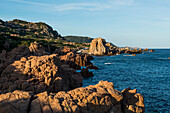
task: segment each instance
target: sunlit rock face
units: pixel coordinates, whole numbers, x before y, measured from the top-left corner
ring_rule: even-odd
[[[129,87],[121,92],[114,89],[113,82],[101,81],[98,84],[89,86],[84,88],[77,88],[73,90],[67,92],[63,91],[61,91],[57,93],[50,93],[49,95],[47,91],[35,95],[30,92],[18,91],[18,90],[4,94],[0,94],[0,111],[2,111],[5,113],[13,113],[13,109],[15,112],[30,113],[66,113],[64,112],[71,113],[144,113],[144,105],[143,96],[139,94],[136,93],[136,89],[132,91]]]
[[[72,68],[69,68],[69,66],[65,67],[61,64],[60,60],[56,54],[55,54],[50,55],[38,56],[23,57],[19,60],[11,64],[6,68],[3,71],[0,76],[0,91],[5,93],[6,92],[10,92],[16,90],[32,91],[32,92],[37,94],[38,93],[46,91],[51,92],[57,92],[63,90],[68,90],[73,89],[77,87],[81,87],[83,79],[83,77]]]

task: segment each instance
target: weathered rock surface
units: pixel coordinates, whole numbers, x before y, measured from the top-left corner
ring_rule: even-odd
[[[128,88],[120,92],[114,89],[113,84],[113,83],[105,81],[100,81],[99,83],[93,86],[92,85],[84,88],[78,88],[67,92],[63,91],[57,92],[59,93],[54,93],[48,94],[46,91],[33,96],[32,95],[31,102],[30,100],[31,94],[27,92],[18,91],[14,91],[13,93],[0,94],[0,112],[2,109],[4,113],[13,113],[13,108],[16,112],[20,112],[22,109],[22,113],[144,113],[144,109],[143,96],[139,94],[136,94],[136,90],[131,90]],[[16,103],[12,103],[13,101],[18,102]],[[4,102],[8,102],[10,104],[8,104]],[[9,95],[13,95],[14,96],[9,96]],[[30,104],[26,103],[30,102]]]
[[[69,90],[74,88],[79,87],[82,85],[83,77],[79,74],[72,68],[67,67],[67,68],[60,64],[60,60],[56,54],[51,54],[53,55],[35,56],[31,56],[27,58],[23,57],[18,61],[16,61],[8,66],[2,73],[0,77],[0,91],[4,93],[7,92],[17,90],[31,91],[35,93],[38,93],[46,91],[51,92],[57,92],[61,90]]]
[[[10,64],[14,62],[16,60],[18,60],[22,57],[26,57],[30,55],[30,51],[28,47],[24,46],[19,46],[21,47],[15,48],[9,52],[6,52],[4,49],[1,54],[0,52],[0,73]]]
[[[124,102],[123,106],[124,112],[127,113],[131,112],[134,113],[143,113],[145,109],[143,108],[145,107],[144,102],[143,96],[141,94],[135,93],[137,92],[136,89],[132,90],[130,89],[132,88],[127,88],[123,90],[122,93],[124,97],[123,104]]]
[[[93,39],[90,45],[89,52],[90,53],[94,55],[113,55],[126,53],[127,54],[138,54],[142,53],[142,50],[141,49],[133,48],[133,49],[128,47],[120,48],[110,43],[107,43],[104,39],[100,38],[95,38],[97,39]]]
[[[44,54],[48,54],[50,53],[46,52],[44,47],[36,42],[32,43],[31,43],[29,48],[31,56],[32,55],[37,56],[46,55]]]
[[[17,91],[7,93],[5,94],[1,94],[0,97],[0,113],[27,113],[29,109],[29,105],[31,101],[32,94],[28,92],[26,92],[15,90]]]
[[[71,52],[67,53],[66,55],[60,56],[60,60],[64,62],[61,63],[69,64],[72,68],[80,70],[82,65],[83,66],[94,68],[93,67],[96,69],[91,62],[91,60],[95,59],[90,55],[86,54],[79,54]]]
[[[38,56],[48,54],[50,53],[46,52],[44,47],[39,44],[35,42],[36,43],[31,43],[30,47],[22,46],[15,48],[9,52],[6,52],[4,49],[1,54],[0,52],[0,73],[10,64],[17,60],[20,60],[22,56],[23,57],[30,57],[28,56],[33,55]]]
[[[54,53],[60,55],[58,56],[65,55],[70,52],[71,52],[75,53],[76,51],[76,49],[70,48],[66,46],[65,47],[61,48],[63,47],[58,47],[55,51]]]
[[[95,38],[97,39],[93,39],[90,45],[90,47],[89,52],[93,54],[94,55],[103,55],[107,54],[107,50],[105,45],[106,43],[106,41],[104,39],[100,38]]]

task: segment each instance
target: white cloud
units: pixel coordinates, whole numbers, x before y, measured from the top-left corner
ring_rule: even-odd
[[[37,5],[39,6],[43,6],[45,8],[44,6],[52,8],[53,10],[60,11],[76,10],[101,10],[110,9],[114,9],[118,8],[122,6],[128,6],[132,4],[133,4],[134,0],[109,0],[105,2],[95,2],[79,3],[72,3],[58,4],[60,5],[54,4],[43,3],[37,2],[32,2],[24,0],[12,0],[10,1],[17,2],[27,4]]]

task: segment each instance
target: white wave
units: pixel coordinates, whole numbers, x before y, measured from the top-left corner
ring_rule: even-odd
[[[114,64],[114,63],[107,62],[109,63],[105,63],[105,65],[109,65]]]
[[[125,56],[135,56],[133,55],[122,55]]]

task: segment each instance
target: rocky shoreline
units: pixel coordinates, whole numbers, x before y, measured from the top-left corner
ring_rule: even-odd
[[[101,81],[97,84],[83,88],[83,78],[86,78],[94,76],[92,72],[89,72],[89,69],[99,69],[90,61],[94,59],[92,55],[113,55],[125,53],[130,54],[137,54],[143,51],[149,51],[148,49],[142,50],[126,48],[120,48],[110,43],[107,43],[104,39],[100,38],[94,39],[90,38],[86,38],[86,41],[92,40],[91,44],[89,43],[80,43],[68,41],[50,26],[42,22],[34,23],[16,19],[12,21],[4,21],[0,20],[0,38],[1,36],[0,55],[0,113],[145,113],[145,107],[142,95],[137,93],[136,89],[132,90],[128,88],[122,91],[117,91],[114,87],[113,83],[105,81]],[[80,41],[80,36],[76,40]],[[80,73],[76,71],[80,69]],[[82,51],[76,52],[81,49]]]
[[[80,66],[85,66],[92,69],[97,69],[90,61],[94,59],[91,55],[83,54],[78,54],[73,51],[68,51],[65,53],[60,55],[56,54],[51,54],[45,50],[45,48],[37,43],[31,43],[30,47],[22,46],[14,49],[9,52],[3,51],[0,55],[0,106],[0,111],[3,113],[14,113],[12,112],[21,113],[66,113],[64,112],[74,113],[134,113],[138,112],[143,113],[144,111],[144,103],[143,96],[136,93],[136,90],[132,90],[128,88],[120,92],[114,89],[113,83],[105,81],[101,81],[97,84],[93,86],[92,85],[85,88],[81,87],[83,82],[83,77],[89,77],[94,75],[86,69],[82,69],[80,74],[75,71],[82,68]]]
[[[144,49],[138,48],[122,47],[118,47],[111,43],[106,42],[106,40],[101,38],[100,36],[99,38],[97,38],[93,39],[90,45],[89,51],[89,55],[90,54],[97,56],[101,56],[108,55],[106,56],[121,54],[140,54],[144,52],[154,52],[154,50],[150,49],[152,50],[146,49],[148,48]]]
[[[19,113],[143,113],[144,111],[144,105],[143,96],[137,93],[136,94],[136,90],[130,90],[130,88],[128,88],[120,92],[114,89],[113,83],[105,81],[100,81],[99,83],[93,86],[89,86],[85,88],[77,88],[73,90],[67,92],[63,91],[61,91],[57,93],[52,93],[48,94],[47,91],[37,94],[36,95],[31,92],[28,92],[16,90],[15,91],[0,95],[0,111],[3,113],[14,113],[12,112]]]

